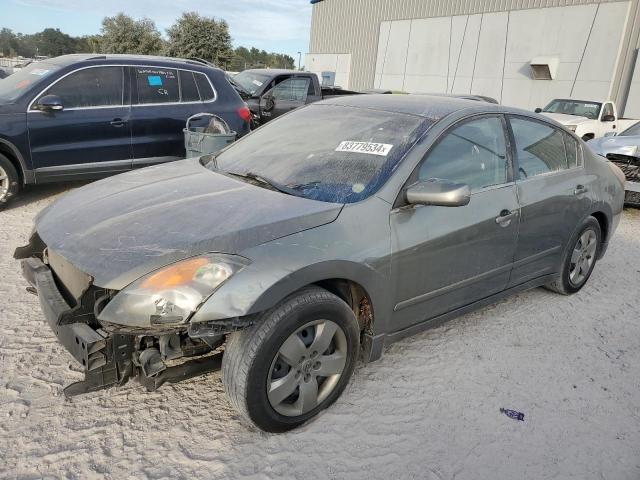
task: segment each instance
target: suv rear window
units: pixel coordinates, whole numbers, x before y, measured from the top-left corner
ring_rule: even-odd
[[[151,67],[136,67],[137,104],[148,104],[169,103],[180,102],[180,97],[177,70]]]

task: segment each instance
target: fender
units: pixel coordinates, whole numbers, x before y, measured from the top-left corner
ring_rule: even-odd
[[[28,167],[26,162],[23,156],[18,148],[12,143],[5,139],[0,138],[0,143],[8,148],[12,153],[14,157],[18,161],[22,176],[23,180],[23,184],[31,184],[36,182],[35,177],[34,171]]]
[[[329,260],[307,266],[293,272],[283,270],[276,273],[270,271],[268,278],[259,271],[252,273],[247,269],[225,284],[204,303],[191,319],[192,323],[244,316],[261,312],[275,306],[289,295],[304,287],[324,280],[337,279],[352,281],[362,286],[371,301],[374,318],[378,320],[388,318],[391,306],[388,292],[386,278],[382,273],[372,267],[345,260]],[[374,327],[377,332],[384,327],[384,321],[374,321]]]

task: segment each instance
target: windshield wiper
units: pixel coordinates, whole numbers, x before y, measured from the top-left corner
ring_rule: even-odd
[[[302,190],[310,188],[315,187],[321,184],[323,182],[317,181],[312,181],[310,182],[297,184],[289,185],[286,186],[294,190]]]
[[[230,175],[235,176],[240,178],[253,180],[261,184],[269,187],[273,190],[279,191],[279,192],[294,196],[301,196],[297,191],[274,180],[265,176],[251,172],[242,173],[232,172],[225,172]]]

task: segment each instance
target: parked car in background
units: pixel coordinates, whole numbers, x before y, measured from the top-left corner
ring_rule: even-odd
[[[351,95],[361,93],[336,87],[322,86],[316,73],[291,70],[269,69],[249,69],[230,77],[230,81],[235,86],[242,97],[246,100],[253,115],[255,127],[263,124],[270,120],[290,111],[303,106],[323,99],[341,95]]]
[[[625,174],[626,178],[625,191],[626,191],[625,202],[632,205],[640,206],[640,122],[615,136],[610,136],[592,140],[586,143],[594,152],[608,159],[619,167]]]
[[[223,118],[240,137],[250,130],[250,111],[220,70],[209,66],[200,61],[159,57],[120,55],[67,55],[33,63],[0,82],[0,178],[4,178],[0,192],[0,206],[16,195],[21,185],[66,180],[96,178],[148,165],[185,158],[183,130],[187,118],[199,112],[213,113]]]
[[[592,153],[580,139],[539,115],[484,102],[411,95],[360,95],[327,100],[307,106],[267,124],[214,156],[206,156],[123,174],[75,190],[55,202],[38,216],[28,245],[15,250],[28,283],[37,291],[45,318],[59,340],[84,367],[85,380],[67,388],[68,395],[119,385],[136,376],[149,388],[222,367],[222,383],[242,419],[267,431],[284,431],[300,425],[334,402],[346,387],[360,354],[367,362],[381,357],[385,345],[519,291],[544,285],[566,296],[581,290],[604,253],[622,215],[624,175],[612,163]]]
[[[585,141],[595,138],[603,137],[608,133],[613,133],[621,131],[635,124],[639,120],[619,118],[616,104],[611,100],[597,101],[570,99],[554,99],[545,108],[537,108],[535,111],[555,120],[563,125]]]

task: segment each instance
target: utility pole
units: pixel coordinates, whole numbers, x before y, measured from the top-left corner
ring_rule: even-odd
[[[297,52],[299,56],[298,69],[300,72],[301,68],[301,52],[299,51]]]

